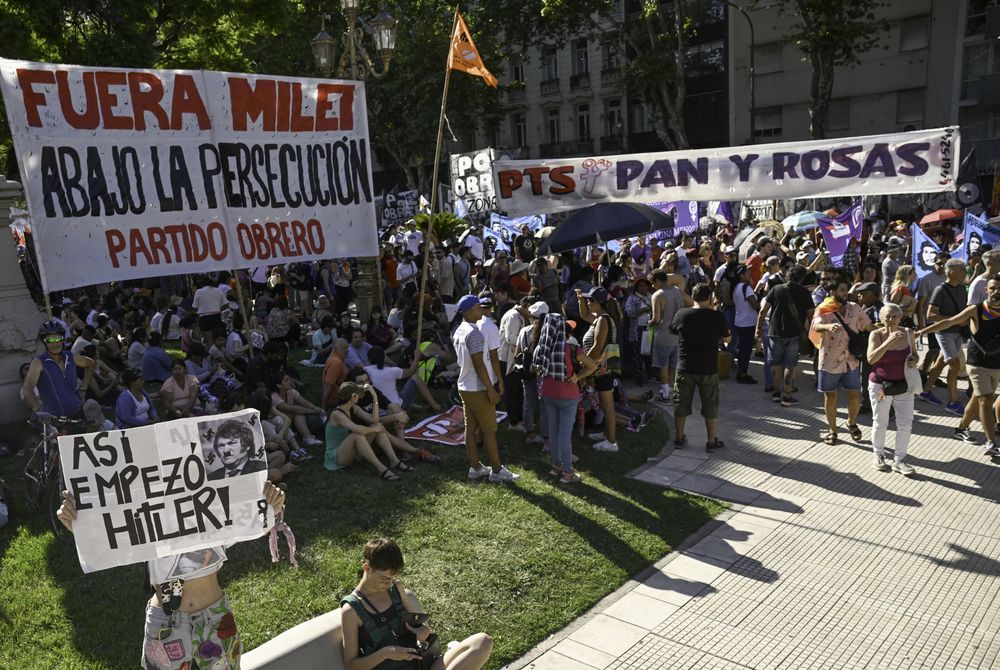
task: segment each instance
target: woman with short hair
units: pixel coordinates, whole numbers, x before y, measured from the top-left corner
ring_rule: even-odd
[[[916,368],[919,361],[913,333],[910,329],[900,325],[904,312],[897,304],[888,303],[880,311],[880,326],[870,332],[867,355],[871,368],[868,391],[870,396],[873,416],[872,441],[874,456],[874,469],[882,471],[892,470],[910,477],[916,472],[905,460],[913,422],[914,395],[908,388],[905,372],[906,367]],[[895,409],[896,427],[894,450],[894,460],[891,465],[886,461],[885,444],[890,408]]]

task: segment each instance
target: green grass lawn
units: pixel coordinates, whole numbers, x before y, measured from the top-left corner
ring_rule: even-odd
[[[400,482],[382,482],[362,463],[332,474],[321,467],[321,450],[289,480],[287,519],[298,541],[300,568],[270,562],[265,538],[232,547],[220,578],[233,604],[246,648],[254,648],[287,628],[332,609],[356,583],[362,545],[373,536],[392,536],[402,545],[407,564],[402,581],[418,595],[444,641],[486,630],[496,641],[490,669],[510,662],[587,610],[593,604],[666,553],[723,509],[715,502],[627,479],[625,474],[659,451],[669,434],[662,416],[640,433],[620,432],[620,454],[596,453],[579,441],[576,446],[584,484],[566,487],[549,478],[548,467],[538,447],[525,445],[523,435],[501,429],[505,463],[523,476],[512,486],[466,483],[464,450],[435,445],[431,448],[446,460],[440,465],[420,465]],[[82,575],[73,546],[54,539],[44,512],[27,515],[16,496],[14,521],[0,535],[0,669],[132,668],[138,666],[145,602],[140,565]],[[0,473],[19,497],[21,457],[0,459]],[[310,390],[318,388],[319,369],[299,369]]]

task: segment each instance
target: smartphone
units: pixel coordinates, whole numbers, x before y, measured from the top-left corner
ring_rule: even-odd
[[[402,613],[403,622],[414,628],[421,626],[429,620],[430,614],[423,612],[411,612],[407,611]]]

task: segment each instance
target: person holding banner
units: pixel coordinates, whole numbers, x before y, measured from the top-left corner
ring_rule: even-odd
[[[218,573],[226,559],[226,546],[219,546],[155,559],[147,562],[147,571],[154,594],[147,603],[143,647],[140,666],[146,670],[174,670],[197,667],[219,670],[238,670],[242,646],[230,602],[218,581]],[[63,491],[63,501],[57,513],[60,522],[72,533],[77,514],[75,498],[67,491]],[[285,493],[268,480],[261,495],[277,517],[285,505]]]
[[[918,335],[926,335],[957,327],[968,325],[971,335],[968,344],[968,375],[973,388],[973,399],[966,408],[962,419],[955,431],[955,437],[969,443],[976,444],[976,440],[968,430],[977,412],[987,439],[984,455],[994,458],[1000,456],[996,427],[995,395],[1000,381],[1000,275],[993,275],[987,282],[986,290],[987,298],[982,303],[969,305],[956,315],[938,321],[920,331]]]

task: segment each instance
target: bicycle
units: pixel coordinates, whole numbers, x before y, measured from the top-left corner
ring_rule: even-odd
[[[58,443],[58,436],[71,434],[87,425],[85,420],[66,417],[49,416],[41,419],[34,417],[28,420],[28,424],[41,432],[41,439],[29,452],[23,471],[23,483],[28,510],[38,509],[45,499],[47,504],[50,523],[57,538],[68,542],[73,536],[58,519],[57,512],[62,503],[63,477],[59,458]]]

